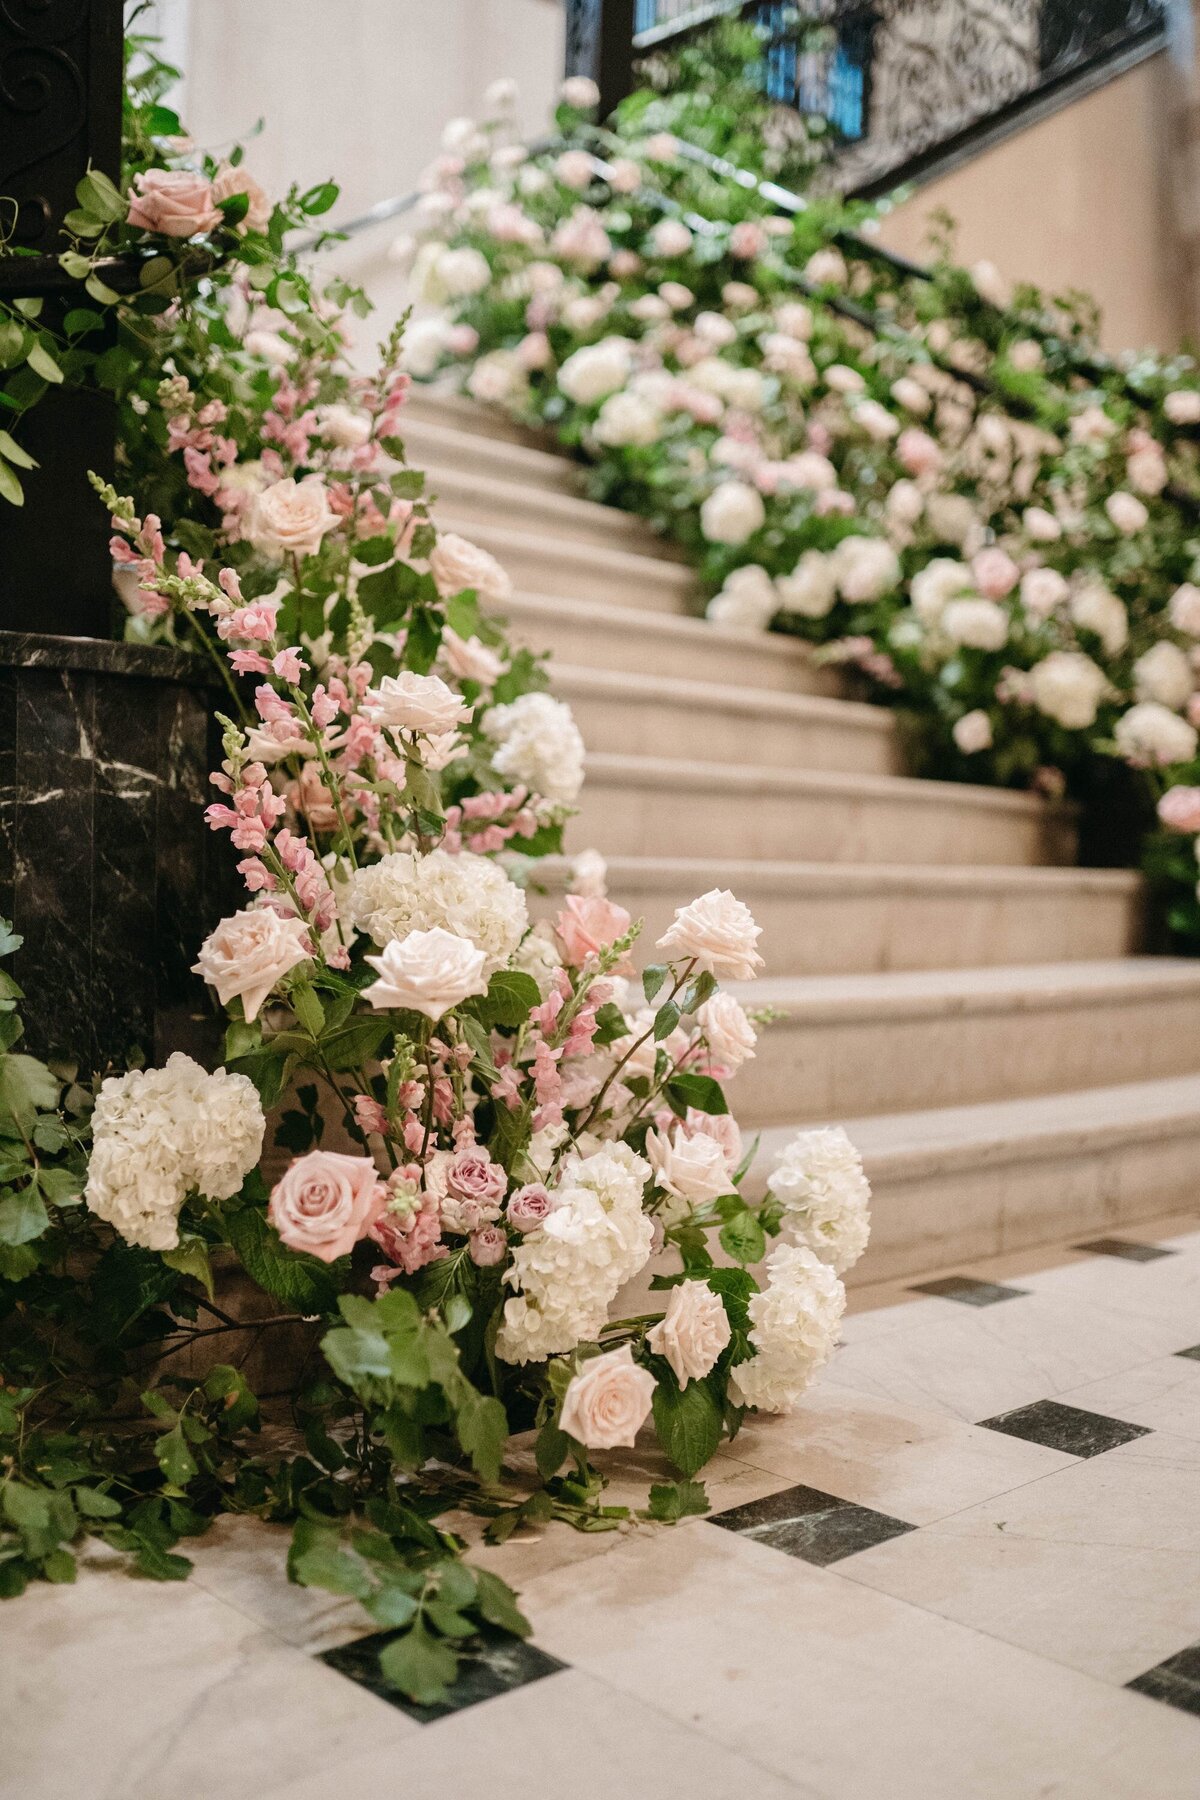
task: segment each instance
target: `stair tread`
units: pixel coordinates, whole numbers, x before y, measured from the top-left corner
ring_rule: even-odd
[[[790,720],[823,719],[892,736],[897,725],[891,708],[852,699],[704,681],[699,679],[593,668],[554,658],[550,666],[554,686],[565,693],[620,700],[635,699],[657,704],[692,705],[710,710]]]
[[[1078,1153],[1093,1155],[1108,1144],[1200,1129],[1200,1076],[1200,1072],[1140,1082],[941,1108],[839,1119],[871,1171],[914,1179],[928,1173],[945,1174],[950,1167],[988,1168],[1052,1152],[1060,1156]],[[759,1155],[763,1169],[800,1127],[772,1127],[763,1132]]]
[[[723,646],[750,647],[776,659],[790,660],[798,665],[815,666],[813,647],[804,640],[781,634],[717,625],[695,615],[652,612],[611,603],[583,601],[572,597],[529,592],[518,588],[510,600],[495,609],[502,614],[513,609],[552,616],[567,612],[581,616],[585,622],[594,625],[599,637],[606,630],[670,636],[712,646],[717,651]]]
[[[425,469],[455,468],[455,459],[493,461],[511,477],[520,472],[534,485],[551,484],[554,491],[568,493],[580,482],[582,467],[563,454],[520,442],[484,436],[460,424],[440,423],[430,419],[414,417],[403,421],[403,437],[409,450],[417,449],[416,461]]]
[[[739,882],[760,888],[773,885],[785,893],[799,886],[835,893],[846,888],[891,890],[907,887],[920,890],[931,886],[963,890],[1018,889],[1038,890],[1055,889],[1131,894],[1141,890],[1142,880],[1137,871],[1048,865],[851,863],[740,859],[612,856],[607,858],[609,887],[618,898],[622,880],[636,881],[641,886],[658,886],[675,895],[693,895],[714,886],[737,888]],[[543,859],[538,868],[546,879],[553,873],[553,859]]]
[[[441,530],[455,532],[491,551],[503,563],[506,555],[543,554],[548,561],[563,563],[580,562],[594,571],[598,563],[612,572],[614,578],[667,582],[678,590],[681,598],[693,590],[694,576],[689,566],[665,554],[659,555],[578,541],[528,529],[478,521],[455,522],[452,507],[439,509],[438,523]]]
[[[722,983],[746,1005],[772,1006],[808,1023],[827,1021],[839,1023],[890,1016],[952,1016],[958,1012],[1038,1009],[1060,1004],[1087,1006],[1121,998],[1142,999],[1159,994],[1200,995],[1200,959],[1145,956],[1094,960],[810,976],[768,976],[752,983]]]
[[[681,550],[655,533],[650,525],[637,515],[583,497],[525,484],[521,480],[433,464],[426,467],[428,497],[438,508],[453,512],[456,501],[455,488],[466,489],[470,502],[490,502],[510,515],[535,508],[539,523],[538,536],[576,549],[593,547],[566,536],[575,528],[608,530],[638,541],[642,548],[624,553],[644,555],[692,573]],[[476,531],[494,528],[490,519],[471,526]],[[495,529],[514,529],[496,520]],[[616,551],[624,548],[618,543],[611,546]]]

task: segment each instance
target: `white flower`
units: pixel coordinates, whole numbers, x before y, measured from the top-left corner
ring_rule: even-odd
[[[419,379],[425,379],[433,374],[446,351],[451,325],[446,317],[438,315],[413,321],[406,329],[401,348],[401,367]]]
[[[632,347],[627,339],[611,336],[594,345],[585,346],[569,356],[558,371],[558,383],[563,392],[578,405],[590,406],[625,387],[632,372]]]
[[[634,1363],[630,1344],[623,1344],[620,1348],[588,1359],[566,1388],[560,1418],[561,1430],[589,1449],[633,1448],[638,1430],[649,1416],[656,1384],[651,1373]]]
[[[1062,525],[1053,513],[1042,507],[1032,506],[1026,509],[1022,516],[1022,522],[1026,535],[1034,542],[1054,542],[1062,536]]]
[[[933,535],[938,539],[969,551],[971,545],[976,542],[981,534],[980,524],[971,501],[965,495],[935,493],[928,495],[926,503],[926,516]]]
[[[554,170],[557,177],[565,186],[577,191],[582,190],[590,185],[593,179],[593,159],[588,152],[580,150],[566,150],[556,159]]]
[[[806,1246],[841,1275],[859,1260],[868,1243],[870,1188],[857,1150],[842,1128],[819,1128],[800,1133],[782,1152],[768,1181],[769,1190],[783,1207],[784,1226],[792,1242]]]
[[[1021,372],[1035,372],[1043,367],[1045,359],[1041,346],[1034,339],[1022,339],[1010,345],[1007,353],[1009,362],[1013,368]]]
[[[882,539],[857,536],[842,539],[829,558],[843,599],[852,604],[870,603],[880,598],[898,584],[901,573],[900,562],[891,546]]]
[[[558,257],[581,275],[592,274],[607,259],[612,250],[612,245],[596,211],[586,205],[579,205],[569,217],[558,224],[551,239],[551,247]],[[525,175],[537,172],[524,170]]]
[[[492,555],[455,533],[442,533],[429,556],[429,568],[441,597],[450,597],[466,590],[474,590],[482,602],[499,605],[509,599],[513,591],[511,578]]]
[[[849,275],[846,263],[840,252],[832,248],[824,248],[814,253],[805,265],[804,273],[807,281],[817,286],[827,285],[841,287],[847,284]]]
[[[903,376],[892,383],[890,391],[893,399],[906,410],[920,417],[926,416],[931,409],[932,401],[930,395],[920,383],[911,377]]]
[[[749,1336],[757,1354],[750,1360],[737,1365],[732,1372],[731,1395],[736,1403],[778,1413],[789,1411],[833,1353],[845,1304],[845,1289],[834,1271],[806,1247],[780,1243],[767,1259],[768,1285],[763,1292],[751,1295],[748,1305],[752,1324]]]
[[[754,1059],[757,1035],[743,1007],[734,996],[719,991],[701,1005],[696,1014],[696,1021],[714,1057],[731,1073],[736,1072],[745,1061]]]
[[[289,476],[261,491],[253,502],[247,536],[268,554],[308,556],[319,549],[325,535],[338,524],[338,518],[329,505],[327,491],[320,477],[312,476],[299,483]]]
[[[1164,397],[1163,408],[1165,415],[1170,423],[1178,425],[1200,423],[1200,391],[1186,390],[1173,390]]]
[[[498,78],[490,83],[484,90],[483,101],[486,113],[490,117],[509,112],[515,107],[519,96],[518,84],[512,78]]]
[[[854,407],[853,420],[874,442],[884,442],[897,435],[900,428],[899,421],[882,404],[867,398]]]
[[[611,447],[648,446],[656,442],[662,431],[662,419],[658,410],[638,394],[628,391],[614,393],[603,403],[594,428],[595,435],[598,441]]]
[[[1141,530],[1148,523],[1149,514],[1145,504],[1134,495],[1119,489],[1107,497],[1104,504],[1106,513],[1114,526],[1124,535],[1131,535]]]
[[[469,941],[485,953],[485,969],[488,976],[508,963],[529,926],[525,896],[499,865],[468,850],[452,855],[438,848],[423,857],[407,851],[394,852],[353,872],[350,880],[349,909],[352,922],[381,948],[416,931],[427,932],[439,927]]]
[[[777,578],[778,603],[785,609],[804,617],[816,619],[827,616],[836,599],[836,565],[830,557],[815,548],[802,553],[791,574]]]
[[[692,248],[693,238],[690,229],[678,219],[668,218],[657,222],[650,235],[653,253],[661,258],[676,259],[686,256]]]
[[[682,1390],[693,1379],[701,1379],[709,1373],[730,1341],[731,1327],[722,1301],[704,1281],[688,1279],[672,1288],[664,1317],[647,1334],[647,1344],[651,1351],[668,1361]]]
[[[1164,705],[1151,701],[1143,701],[1131,707],[1117,722],[1113,735],[1120,753],[1133,765],[1166,767],[1176,763],[1189,762],[1197,755],[1198,734],[1195,728]]]
[[[767,385],[762,375],[754,368],[733,368],[724,383],[724,396],[728,405],[741,411],[752,413],[762,411],[767,395]]]
[[[834,363],[824,369],[823,378],[826,386],[833,392],[846,396],[862,394],[866,388],[865,379],[858,371],[846,364]]]
[[[579,111],[588,111],[598,106],[600,101],[600,90],[595,81],[588,77],[576,75],[567,77],[560,85],[559,95],[563,103]]]
[[[981,298],[998,308],[1005,309],[1010,304],[1011,292],[1008,283],[993,263],[982,260],[973,264],[969,272],[972,282]]]
[[[337,402],[317,410],[323,434],[336,445],[342,448],[358,448],[369,441],[372,429],[371,419],[368,414]]]
[[[215,988],[221,1004],[226,1006],[235,998],[241,998],[245,1019],[253,1021],[269,993],[285,974],[314,955],[309,929],[302,919],[282,916],[267,906],[243,909],[223,920],[203,942],[193,971]]]
[[[383,676],[377,687],[366,689],[361,709],[367,717],[380,726],[417,733],[443,734],[470,720],[473,709],[439,677],[405,670],[396,675]]]
[[[377,971],[378,979],[363,991],[363,996],[375,1009],[408,1009],[418,1011],[435,1021],[469,996],[486,993],[488,984],[484,971],[486,955],[472,943],[439,927],[426,931],[413,931],[403,938],[390,941],[379,956],[366,955],[365,961]]]
[[[953,644],[988,651],[996,651],[1004,647],[1008,637],[1008,616],[1004,608],[994,601],[980,598],[965,598],[950,601],[944,608],[939,622],[941,630]]]
[[[688,1135],[677,1128],[671,1136],[653,1129],[647,1134],[646,1153],[654,1171],[655,1185],[675,1198],[693,1205],[714,1200],[731,1191],[731,1172],[723,1147],[713,1138],[702,1134]]]
[[[473,364],[467,377],[466,386],[470,396],[484,404],[501,406],[513,404],[525,395],[527,387],[526,372],[519,357],[513,351],[497,350],[481,357]]]
[[[522,783],[550,803],[573,804],[583,785],[584,744],[568,705],[542,692],[527,692],[508,704],[491,708],[482,718],[483,731],[498,745],[492,755],[492,767],[508,780]]]
[[[1027,571],[1021,580],[1020,591],[1022,606],[1028,616],[1040,622],[1050,617],[1070,594],[1070,589],[1066,580],[1058,571],[1042,566]]]
[[[604,897],[607,892],[607,862],[600,852],[592,847],[576,854],[572,860],[569,888],[570,892],[579,896],[593,898]]]
[[[1181,709],[1191,697],[1195,684],[1191,663],[1184,651],[1168,640],[1164,639],[1157,642],[1134,662],[1133,672],[1135,693],[1138,700],[1158,702],[1174,710]]]
[[[738,333],[736,325],[723,314],[710,311],[701,311],[697,315],[692,327],[695,335],[711,348],[719,350],[737,341]]]
[[[1200,637],[1200,588],[1189,582],[1181,585],[1172,595],[1169,606],[1170,622],[1176,629],[1192,637]]]
[[[1105,674],[1090,658],[1080,652],[1054,651],[1034,665],[1029,675],[1030,688],[1036,709],[1068,729],[1079,730],[1088,728],[1095,722],[1098,706],[1108,686]]]
[[[1075,625],[1096,633],[1108,655],[1115,655],[1125,646],[1128,636],[1128,616],[1123,602],[1099,580],[1085,579],[1073,592],[1069,607],[1070,616]]]
[[[503,658],[475,635],[465,640],[447,624],[442,630],[441,651],[451,672],[460,680],[468,680],[485,687],[493,686],[505,667]]]
[[[657,943],[673,961],[695,960],[699,968],[720,977],[743,980],[754,978],[764,961],[755,947],[762,930],[754,921],[749,909],[728,890],[713,889],[676,911],[672,924]]]
[[[987,712],[981,709],[975,709],[959,717],[952,729],[952,736],[957,747],[964,754],[977,754],[992,747],[993,737],[991,723]]]
[[[553,930],[548,921],[541,921],[525,938],[514,954],[512,966],[536,980],[542,999],[547,998],[552,989],[563,966]]]
[[[911,579],[910,592],[912,608],[923,624],[930,626],[937,624],[948,602],[973,592],[974,584],[970,569],[963,563],[954,559],[938,557],[933,559]]]
[[[749,564],[730,572],[720,593],[713,597],[706,610],[708,619],[716,624],[740,628],[765,630],[779,608],[780,600],[771,577],[761,565]]]
[[[176,1052],[162,1069],[133,1072],[103,1081],[92,1117],[93,1143],[84,1198],[91,1211],[111,1224],[125,1241],[157,1252],[175,1249],[179,1243],[178,1217],[189,1192],[196,1191],[214,1202],[231,1198],[260,1158],[265,1122],[257,1091],[246,1077],[222,1069],[211,1075],[189,1057]]]
[[[765,519],[764,501],[757,490],[742,482],[727,480],[714,489],[701,506],[700,522],[703,535],[709,541],[736,545],[744,542],[763,526]]]
[[[444,294],[451,299],[470,297],[483,291],[491,279],[491,270],[485,255],[470,246],[445,250],[436,263],[436,279]]]

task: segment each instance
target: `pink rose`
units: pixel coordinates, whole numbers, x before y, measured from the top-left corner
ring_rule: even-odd
[[[429,568],[441,597],[450,597],[466,590],[474,590],[483,603],[501,603],[512,597],[512,581],[493,556],[455,533],[443,533],[429,556]]]
[[[1157,809],[1158,817],[1163,826],[1169,830],[1190,834],[1200,833],[1200,787],[1177,785],[1168,790],[1159,800]]]
[[[271,1193],[267,1216],[282,1240],[290,1249],[309,1254],[328,1264],[349,1253],[383,1211],[387,1193],[374,1164],[369,1158],[316,1150],[296,1160]]]
[[[508,1245],[505,1233],[497,1227],[489,1225],[473,1231],[468,1241],[468,1254],[477,1267],[493,1267],[501,1263],[506,1257]]]
[[[524,1233],[537,1229],[558,1205],[558,1199],[541,1183],[533,1183],[516,1190],[510,1198],[506,1209],[508,1222],[515,1229]]]
[[[223,920],[202,944],[194,971],[216,990],[222,1006],[239,997],[247,1020],[254,1020],[265,999],[282,976],[314,955],[308,928],[302,919],[281,916],[268,907],[245,909]]]
[[[212,230],[221,223],[222,216],[214,204],[212,186],[202,175],[188,170],[152,169],[136,175],[128,213],[128,223],[137,228],[179,238],[187,238]]]
[[[703,1281],[685,1280],[672,1289],[664,1318],[647,1333],[647,1344],[655,1354],[665,1357],[676,1376],[681,1389],[686,1387],[690,1379],[700,1379],[708,1374],[730,1341],[731,1331],[729,1320],[720,1298]]]
[[[488,1203],[501,1199],[506,1191],[507,1179],[504,1169],[480,1149],[468,1148],[456,1152],[447,1169],[446,1180],[448,1191],[458,1199]]]
[[[629,1344],[588,1360],[569,1384],[564,1397],[560,1422],[562,1430],[589,1449],[633,1447],[638,1431],[650,1413],[655,1386],[653,1375],[635,1364]]]
[[[900,433],[896,446],[897,456],[908,474],[918,477],[935,473],[941,466],[943,458],[940,446],[931,435],[915,427],[909,427]]]
[[[603,897],[572,894],[568,896],[555,922],[555,930],[564,948],[565,961],[569,966],[578,967],[613,943],[631,928],[631,916],[628,911]]]
[[[247,535],[269,554],[307,556],[319,549],[325,535],[338,524],[337,515],[330,506],[327,490],[320,477],[309,477],[301,482],[287,476],[262,491],[255,499]]]
[[[672,960],[695,960],[699,968],[720,977],[742,980],[753,979],[764,963],[755,945],[761,932],[748,908],[729,891],[713,889],[676,912],[672,924],[658,942]]]
[[[979,592],[987,598],[996,601],[1003,599],[1016,585],[1021,573],[1018,566],[1006,552],[996,545],[981,550],[974,558],[971,567]]]
[[[237,229],[265,232],[270,222],[272,205],[265,191],[253,176],[243,168],[223,162],[212,182],[212,198],[218,205],[238,195],[245,195],[248,202],[247,210]]]

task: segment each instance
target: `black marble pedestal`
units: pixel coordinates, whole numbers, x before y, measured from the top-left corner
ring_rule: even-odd
[[[203,808],[214,795],[207,778],[219,751],[211,715],[216,691],[204,662],[179,651],[88,639],[0,631],[0,911],[25,938],[11,969],[25,991],[26,1047],[38,1054],[68,1055],[85,1073],[124,1061],[135,1046],[156,1063],[178,1047],[201,1055],[212,1036],[212,1010],[201,983],[188,972],[202,938],[228,904],[231,859],[227,844],[204,826]]]

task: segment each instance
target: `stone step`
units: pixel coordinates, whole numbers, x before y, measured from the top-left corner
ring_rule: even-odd
[[[604,855],[671,857],[700,853],[769,860],[794,847],[802,847],[808,859],[822,862],[1028,864],[1064,863],[1074,859],[1072,812],[1038,797],[957,783],[672,759],[603,752],[588,755],[585,787],[568,833],[568,847],[596,846]]]
[[[444,467],[427,469],[427,491],[439,521],[445,516],[456,521],[453,528],[475,538],[487,527],[535,535],[540,542],[575,551],[621,551],[636,557],[665,561],[687,576],[687,592],[694,582],[690,569],[685,569],[680,552],[655,534],[648,524],[636,516],[575,496],[524,485],[521,480]],[[510,565],[509,572],[517,579],[518,569]]]
[[[681,755],[811,770],[835,770],[880,776],[900,773],[901,757],[894,715],[885,708],[843,700],[722,685],[664,675],[587,668],[555,660],[551,666],[553,692],[569,702],[589,750],[654,756]]]
[[[836,697],[844,691],[841,674],[816,662],[811,647],[798,639],[713,625],[696,618],[520,591],[495,611],[508,622],[513,642],[583,668],[638,673],[661,670],[666,675],[701,682],[715,689],[728,682],[774,692],[815,694]]]
[[[678,906],[713,888],[730,889],[750,907],[763,931],[759,944],[769,977],[904,969],[957,968],[1119,958],[1139,949],[1142,925],[1142,885],[1137,875],[1124,870],[762,862],[660,857],[609,859],[610,895],[645,921],[640,961],[652,961],[654,941],[664,932]],[[546,886],[563,880],[562,866],[541,862],[534,878]],[[554,910],[551,898],[539,910]]]
[[[406,408],[400,432],[411,464],[430,473],[430,486],[437,488],[441,472],[496,478],[532,489],[577,497],[582,493],[583,468],[563,454],[482,433],[474,428],[410,416],[411,408]]]
[[[1200,960],[1147,958],[763,980],[729,986],[748,1007],[770,1007],[783,1015],[760,1029],[756,1056],[737,1075],[730,1089],[730,1104],[743,1125],[768,1125],[782,1118],[824,1121],[849,1113],[884,1113],[1156,1079],[1200,1070]]]
[[[567,596],[576,601],[619,605],[671,614],[687,614],[696,583],[692,571],[679,562],[602,545],[580,543],[550,535],[546,531],[481,523],[455,516],[452,508],[437,508],[438,529],[461,534],[499,559],[516,587],[528,593],[554,597]]]
[[[851,1276],[855,1284],[883,1280],[1066,1238],[1090,1239],[1145,1219],[1195,1207],[1200,1154],[1200,1074],[925,1111],[840,1119],[862,1153],[873,1191],[871,1245]],[[784,1127],[764,1133],[750,1187],[761,1192],[762,1178],[795,1127]]]
[[[410,422],[415,421],[454,429],[477,436],[537,449],[552,453],[555,448],[553,437],[548,432],[513,421],[499,411],[482,405],[449,389],[431,384],[413,384],[405,404],[399,435],[403,437]]]

